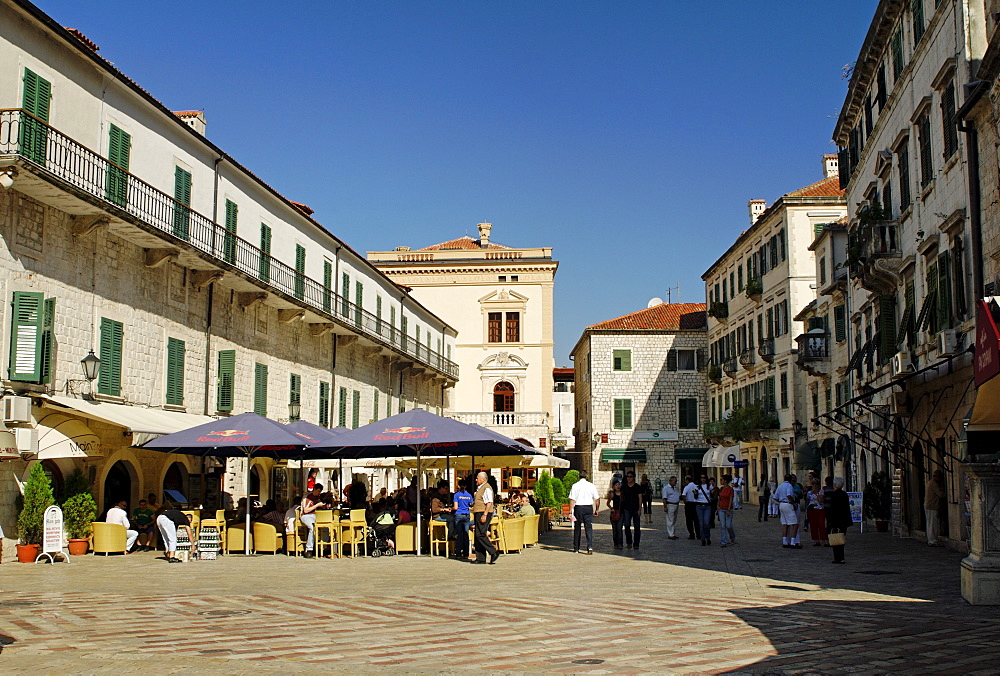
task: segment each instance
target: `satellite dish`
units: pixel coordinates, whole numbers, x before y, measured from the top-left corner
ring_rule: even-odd
[[[655,298],[650,299],[647,304],[647,308],[651,308],[664,303],[663,299],[657,297],[653,297]]]

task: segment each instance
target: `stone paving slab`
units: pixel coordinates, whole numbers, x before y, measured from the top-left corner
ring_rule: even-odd
[[[607,523],[598,525],[594,556],[572,554],[570,529],[560,525],[534,548],[502,557],[496,566],[476,566],[440,558],[404,556],[375,559],[308,560],[281,556],[231,557],[171,566],[152,553],[113,557],[75,557],[70,565],[3,564],[0,568],[0,633],[15,640],[0,652],[1,673],[120,673],[155,670],[161,673],[326,672],[465,673],[469,672],[636,673],[998,673],[1000,618],[995,611],[967,606],[959,595],[959,554],[876,533],[850,533],[846,566],[831,566],[828,548],[781,549],[777,523],[758,524],[750,510],[737,513],[739,544],[726,548],[666,538],[658,525],[644,532],[640,551],[614,552]]]

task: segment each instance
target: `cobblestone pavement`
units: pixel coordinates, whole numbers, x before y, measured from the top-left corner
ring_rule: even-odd
[[[152,553],[107,558],[88,556],[52,566],[6,563],[0,566],[0,633],[14,640],[0,652],[2,673],[211,672],[398,672],[525,671],[613,673],[815,673],[819,672],[998,673],[1000,618],[994,609],[971,608],[959,597],[959,554],[878,533],[849,533],[846,566],[831,565],[827,548],[781,549],[777,523],[757,524],[754,510],[737,512],[738,545],[703,547],[685,537],[669,542],[659,524],[644,532],[641,550],[617,554],[610,546],[610,531],[602,513],[594,557],[571,553],[571,529],[560,525],[534,548],[501,558],[496,566],[474,566],[452,560],[412,557],[324,560],[263,556],[169,565]]]

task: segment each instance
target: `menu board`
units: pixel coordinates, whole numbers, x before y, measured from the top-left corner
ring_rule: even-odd
[[[44,527],[42,549],[42,553],[60,553],[63,548],[63,514],[61,508],[54,505],[47,508],[44,514]]]
[[[853,523],[858,523],[862,522],[864,517],[863,512],[863,492],[848,492],[849,504]]]

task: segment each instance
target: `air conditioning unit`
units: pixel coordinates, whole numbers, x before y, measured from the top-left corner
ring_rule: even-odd
[[[940,332],[937,337],[937,348],[940,356],[953,356],[959,354],[958,341],[958,332],[953,329],[945,329]]]
[[[904,377],[911,373],[913,369],[909,352],[903,351],[893,355],[891,363],[891,378],[896,379]]]
[[[3,422],[15,424],[31,422],[31,399],[27,397],[10,396],[3,399]]]
[[[15,435],[17,449],[22,456],[33,455],[37,455],[39,451],[39,441],[38,430],[35,428],[16,428],[12,431]]]

